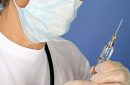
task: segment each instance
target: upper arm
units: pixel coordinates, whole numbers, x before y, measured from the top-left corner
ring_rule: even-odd
[[[77,77],[78,75],[78,80],[86,80],[89,72],[90,67],[89,62],[87,59],[82,53],[76,45],[69,41],[67,41],[69,44],[70,45],[68,50],[72,49],[71,50],[71,54],[73,57],[74,60],[75,58],[75,68],[77,68],[78,72],[77,70],[78,74]]]
[[[61,38],[57,39],[53,42],[53,44],[60,55],[62,55],[62,59],[67,63],[67,65],[69,64],[68,68],[69,66],[73,72],[74,78],[77,80],[85,80],[87,78],[88,72],[90,68],[89,63],[87,59],[82,53],[76,45],[69,41]]]

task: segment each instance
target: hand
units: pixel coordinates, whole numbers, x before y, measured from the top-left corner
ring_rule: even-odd
[[[101,64],[97,65],[95,69],[97,73],[91,77],[90,81],[91,79],[91,81],[96,83],[100,85],[127,85],[128,79],[129,81],[128,77],[129,73],[128,69],[125,68],[121,63],[112,61],[107,61]]]
[[[70,81],[63,84],[61,85],[99,85],[97,84],[92,82],[80,80],[75,80],[77,81]]]

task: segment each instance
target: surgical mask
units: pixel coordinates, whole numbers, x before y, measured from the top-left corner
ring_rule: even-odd
[[[64,34],[69,30],[70,26],[71,23],[76,16],[77,10],[80,6],[82,3],[82,1],[76,0],[30,0],[26,7],[24,8],[22,8],[18,7],[15,1],[14,2],[16,6],[18,13],[21,24],[24,32],[28,39],[32,41],[33,42],[46,42],[51,40]]]

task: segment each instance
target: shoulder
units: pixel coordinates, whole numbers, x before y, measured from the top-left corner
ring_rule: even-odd
[[[58,38],[51,40],[53,41],[49,41],[55,44],[62,45],[69,45],[73,46],[74,44],[70,41],[66,39],[61,37],[56,37]]]
[[[87,59],[85,57],[76,45],[70,41],[60,37],[59,37],[55,39],[49,42],[49,43],[53,49],[54,50],[55,48],[55,52],[56,51],[62,55],[65,55],[67,57],[68,55],[70,59],[70,57],[75,58],[80,60],[83,59]]]
[[[62,64],[64,65],[60,67],[65,70],[65,67],[68,68],[70,68],[75,76],[76,79],[83,79],[83,75],[86,76],[85,74],[89,68],[89,63],[87,59],[82,53],[76,45],[70,41],[60,37],[57,38],[53,40],[48,43],[50,45],[50,49],[54,51],[53,54],[58,57],[56,58],[60,60],[59,62],[61,66]],[[64,68],[62,68],[63,66]]]
[[[56,50],[57,50],[61,53],[65,54],[69,54],[69,55],[73,53],[78,54],[80,54],[78,53],[82,54],[79,49],[75,44],[70,41],[60,37],[57,38],[49,42],[50,44],[54,46]],[[76,57],[76,56],[75,55],[75,57]]]
[[[74,49],[78,49],[77,46],[73,43],[72,42],[66,39],[59,37],[49,42],[52,44],[58,47],[58,48],[69,49],[69,48],[72,48],[72,49],[74,50]],[[73,48],[75,48],[73,49]],[[64,48],[63,47],[64,47]]]

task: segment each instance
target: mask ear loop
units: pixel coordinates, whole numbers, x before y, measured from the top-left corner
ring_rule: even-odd
[[[16,1],[17,0],[13,0],[14,3],[17,9],[20,8],[17,4]]]
[[[22,9],[28,7],[26,6],[28,5],[31,3],[30,2],[30,0],[29,1],[28,3],[27,2],[27,5],[26,4],[25,7],[21,7],[17,5],[16,0],[13,0],[14,3],[17,9],[21,8]]]

